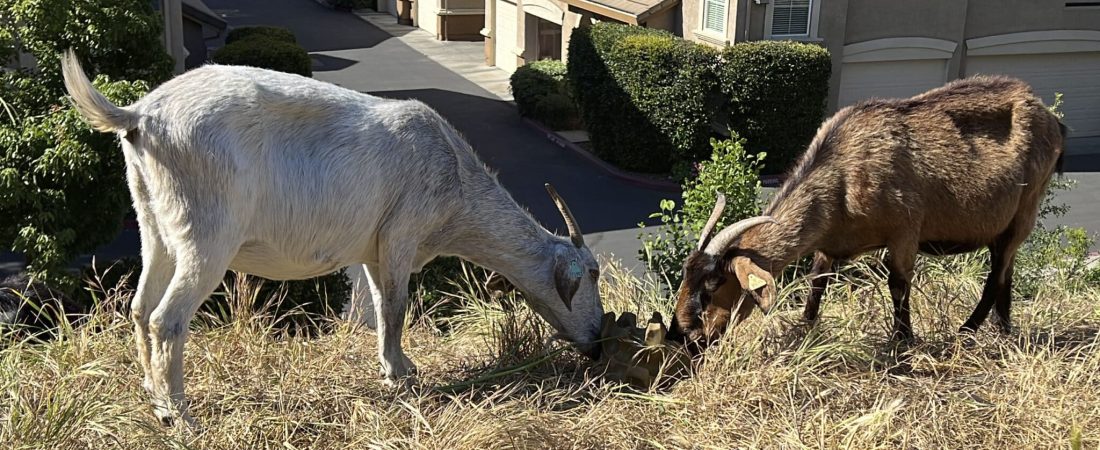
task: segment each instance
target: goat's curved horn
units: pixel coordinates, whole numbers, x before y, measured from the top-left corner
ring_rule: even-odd
[[[578,225],[573,215],[567,205],[550,183],[546,183],[545,188],[562,215],[568,230],[572,243],[578,248],[583,247],[585,244]]]
[[[705,253],[712,256],[717,256],[722,252],[739,236],[750,229],[756,226],[767,223],[777,223],[775,219],[769,216],[758,216],[742,220],[727,227],[718,233],[709,243],[706,247]]]
[[[721,216],[726,204],[726,200],[724,194],[718,193],[717,201],[710,217],[701,232],[696,251],[702,250],[706,245],[713,230]]]

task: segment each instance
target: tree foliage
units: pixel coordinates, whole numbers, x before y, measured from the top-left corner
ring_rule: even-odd
[[[172,62],[160,43],[160,21],[146,0],[0,0],[0,57],[13,57],[20,50],[34,56],[36,67],[0,74],[0,150],[0,241],[8,243],[10,249],[25,254],[32,274],[56,280],[63,278],[62,270],[71,259],[113,239],[118,233],[129,204],[122,153],[114,135],[94,132],[86,125],[65,96],[59,65],[60,54],[71,47],[90,74],[97,74],[95,85],[112,101],[123,106],[139,99],[152,85],[170,78]]]

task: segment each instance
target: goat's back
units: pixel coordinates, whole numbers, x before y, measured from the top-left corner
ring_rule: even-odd
[[[908,99],[872,99],[843,109],[824,124],[792,176],[792,186],[784,191],[803,190],[835,194],[834,204],[840,211],[824,211],[836,215],[831,236],[842,235],[851,242],[835,244],[851,251],[860,251],[906,237],[899,233],[915,233],[921,241],[937,241],[984,245],[1016,222],[1033,220],[1043,193],[1062,151],[1063,135],[1058,119],[1052,115],[1024,82],[1006,77],[977,77],[957,81]]]
[[[231,221],[245,243],[232,267],[273,278],[298,278],[324,272],[371,253],[381,230],[401,230],[414,240],[426,234],[461,206],[459,171],[462,166],[484,170],[472,152],[438,114],[420,102],[379,98],[300,76],[239,66],[204,66],[170,80],[128,108],[141,116],[135,138],[122,144],[130,159],[140,161],[140,181],[151,197],[149,216],[156,219],[161,230],[187,230],[208,234]],[[279,268],[271,261],[286,261]]]

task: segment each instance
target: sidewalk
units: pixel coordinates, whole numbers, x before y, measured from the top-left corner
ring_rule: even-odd
[[[433,61],[473,83],[505,101],[513,101],[510,89],[509,74],[505,71],[485,64],[484,42],[446,41],[437,40],[431,33],[416,27],[397,24],[396,18],[388,14],[365,10],[356,10],[353,14],[387,33]]]

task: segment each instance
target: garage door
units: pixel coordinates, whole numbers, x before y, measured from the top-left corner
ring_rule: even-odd
[[[1100,52],[1080,52],[1076,53],[1059,53],[1036,55],[1007,55],[973,56],[966,59],[966,71],[968,75],[979,74],[1004,74],[1017,77],[1031,84],[1034,90],[1049,105],[1053,100],[1055,92],[1061,92],[1064,96],[1063,110],[1065,114],[1065,121],[1074,137],[1100,136]]]
[[[416,25],[420,28],[432,33],[433,36],[437,36],[438,10],[439,0],[417,0],[412,3],[417,9],[417,14]]]
[[[494,26],[494,32],[495,58],[497,66],[509,72],[515,71],[517,67],[514,50],[517,42],[517,9],[515,4],[502,0],[497,0],[496,22]]]
[[[905,98],[945,84],[946,78],[946,59],[921,59],[919,60],[863,62],[844,63],[842,68],[838,106],[843,107],[871,97],[890,98]]]

